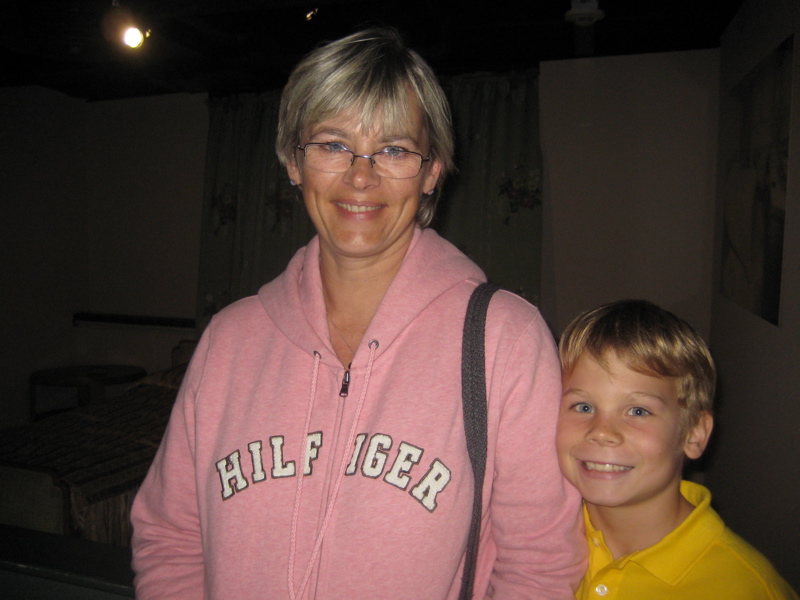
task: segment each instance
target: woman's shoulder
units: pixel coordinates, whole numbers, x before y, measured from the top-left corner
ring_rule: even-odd
[[[253,327],[259,321],[264,320],[265,316],[263,308],[257,296],[249,296],[231,303],[223,308],[211,318],[210,325],[215,331],[239,330],[243,327],[248,329]]]
[[[532,353],[538,355],[543,352],[554,356],[554,338],[539,309],[523,297],[504,288],[500,288],[493,295],[490,301],[486,317],[486,348],[495,347],[499,352],[503,349],[511,354],[524,353]]]
[[[535,323],[544,325],[544,321],[539,309],[528,300],[520,295],[509,290],[501,287],[493,295],[489,305],[489,310],[487,314],[487,323],[499,324],[504,322],[513,323],[517,328],[522,323]]]

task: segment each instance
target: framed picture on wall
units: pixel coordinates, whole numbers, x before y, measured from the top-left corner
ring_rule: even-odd
[[[720,283],[720,293],[746,309],[775,325],[779,324],[781,290],[784,258],[783,253],[786,212],[787,169],[789,161],[790,120],[794,39],[790,37],[773,50],[736,84],[722,101],[725,106],[721,116],[723,130],[731,132],[719,151],[724,155],[721,194],[723,216]]]

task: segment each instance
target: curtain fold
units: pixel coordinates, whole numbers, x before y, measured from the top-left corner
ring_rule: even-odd
[[[279,90],[258,95],[250,94],[209,100],[210,121],[205,180],[198,293],[198,322],[202,328],[213,314],[231,302],[257,292],[259,287],[279,274],[297,249],[306,244],[314,232],[303,205],[278,160],[274,149],[280,96]]]
[[[482,267],[491,281],[515,292],[535,303],[539,300],[541,272],[541,184],[542,162],[539,138],[538,81],[535,71],[502,75],[484,74],[467,75],[444,80],[443,84],[452,106],[456,143],[456,165],[459,171],[445,187],[439,220],[434,224],[438,231]]]
[[[457,173],[447,181],[433,227],[484,268],[490,280],[537,302],[539,295],[541,263],[541,159],[539,141],[537,73],[527,72],[500,75],[478,74],[442,79],[442,84],[451,102],[455,128]],[[209,100],[210,124],[206,168],[198,293],[198,323],[203,327],[214,313],[231,302],[251,294],[282,271],[295,251],[309,240],[315,231],[274,150],[280,91]]]

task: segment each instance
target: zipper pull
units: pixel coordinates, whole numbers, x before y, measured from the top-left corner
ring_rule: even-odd
[[[350,383],[350,366],[349,364],[346,371],[345,371],[339,396],[343,398],[347,397]]]

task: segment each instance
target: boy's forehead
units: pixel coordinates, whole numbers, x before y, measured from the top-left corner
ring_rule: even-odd
[[[619,370],[629,370],[642,374],[657,377],[662,377],[653,372],[639,361],[629,354],[619,352],[613,348],[609,348],[596,353],[589,350],[585,350],[575,359],[570,370],[562,370],[563,376],[567,376],[573,373],[579,364],[582,364],[585,368],[587,364],[594,364],[598,365],[605,371],[610,374]]]
[[[575,375],[576,371],[580,373],[585,370],[591,365],[596,365],[600,367],[606,372],[610,373],[609,366],[609,358],[620,360],[613,351],[607,351],[597,355],[587,350],[576,357],[569,369],[562,368],[562,380],[567,380]]]
[[[588,352],[581,354],[569,370],[562,370],[562,385],[565,393],[576,390],[589,391],[594,388],[616,389],[634,394],[654,395],[666,403],[678,405],[679,390],[675,378],[660,375],[642,365],[638,365],[629,357],[621,357],[612,349],[597,357]]]

